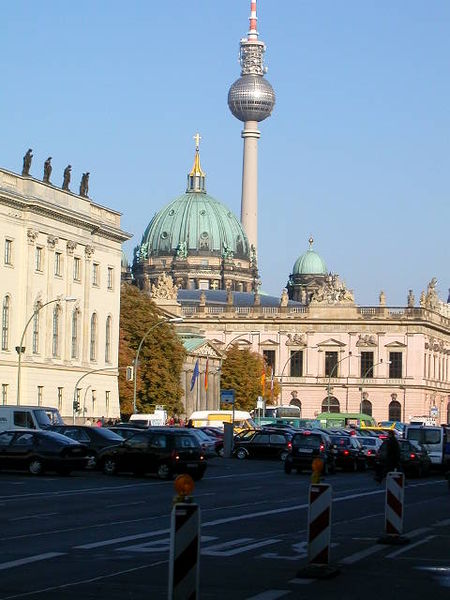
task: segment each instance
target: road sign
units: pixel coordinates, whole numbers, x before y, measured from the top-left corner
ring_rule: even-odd
[[[220,395],[220,397],[221,403],[235,404],[235,391],[233,390],[221,390]]]
[[[436,406],[432,406],[430,409],[430,416],[435,417],[439,416],[438,415],[438,408]]]

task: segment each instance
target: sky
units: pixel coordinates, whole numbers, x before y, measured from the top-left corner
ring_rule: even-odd
[[[340,274],[360,305],[375,305],[383,288],[388,306],[405,306],[409,288],[418,296],[432,278],[437,276],[439,296],[446,301],[450,284],[449,260],[450,124],[450,2],[446,0],[258,0],[259,36],[266,44],[267,77],[278,96],[272,116],[260,124],[259,161],[259,264],[264,292],[280,296],[296,259],[307,250],[310,234],[329,271]],[[153,214],[185,190],[186,176],[193,163],[195,132],[201,132],[201,158],[209,193],[239,215],[242,171],[242,124],[233,117],[227,107],[228,88],[240,74],[238,60],[239,40],[247,34],[250,0],[127,0],[78,0],[72,3],[55,0],[1,0],[0,47],[2,81],[0,87],[0,166],[20,173],[25,150],[33,148],[32,175],[41,179],[44,159],[53,156],[52,182],[60,186],[65,165],[72,164],[72,189],[77,191],[82,172],[90,171],[89,194],[93,201],[123,212],[122,228],[135,236],[123,247],[130,258]]]

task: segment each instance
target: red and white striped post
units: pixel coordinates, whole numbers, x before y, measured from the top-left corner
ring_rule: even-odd
[[[404,509],[404,489],[405,477],[403,473],[395,471],[387,473],[386,480],[385,513],[385,533],[378,541],[379,543],[392,544],[405,544],[409,542],[409,539],[402,535],[403,531]]]
[[[338,568],[330,566],[331,517],[332,495],[332,488],[330,484],[310,484],[309,493],[308,528],[308,564],[297,572],[297,577],[328,578],[335,575],[339,572]]]

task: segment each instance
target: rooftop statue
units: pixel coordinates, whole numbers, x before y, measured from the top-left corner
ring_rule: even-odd
[[[177,299],[178,287],[174,283],[172,277],[166,273],[162,273],[158,278],[157,283],[152,285],[151,290],[151,296],[156,299],[175,300]]]
[[[47,157],[49,158],[45,161],[44,166],[43,181],[47,183],[50,183],[50,177],[52,172],[52,168],[51,163],[52,157]]]
[[[344,281],[343,281],[335,274],[329,274],[322,285],[313,294],[311,301],[311,303],[338,304],[354,304],[354,296],[352,291],[347,289]]]
[[[81,180],[80,185],[79,195],[83,197],[88,197],[88,193],[89,187],[88,189],[89,177],[90,173],[88,171],[87,173],[83,173]]]
[[[23,165],[22,176],[29,176],[29,173],[33,157],[32,150],[30,147],[23,158]]]
[[[71,165],[68,165],[65,169],[63,175],[63,180],[62,189],[65,190],[69,190],[69,187],[71,175]]]

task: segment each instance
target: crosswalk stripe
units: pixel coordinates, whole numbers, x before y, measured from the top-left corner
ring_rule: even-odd
[[[50,552],[31,556],[21,559],[0,563],[0,570],[5,570],[11,568],[25,565],[31,563],[40,561],[45,560],[59,556],[65,555],[67,553],[59,552]]]

